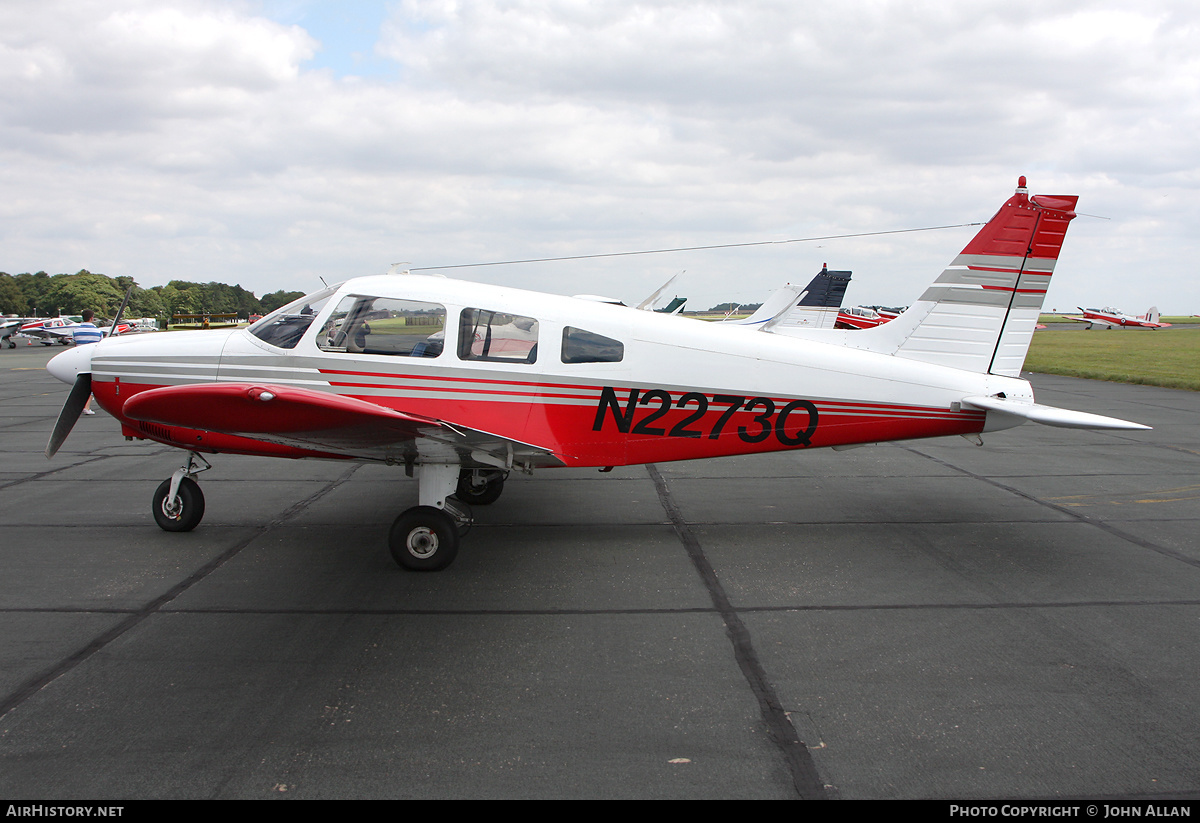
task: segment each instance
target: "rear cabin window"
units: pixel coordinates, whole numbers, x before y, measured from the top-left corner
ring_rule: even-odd
[[[564,364],[619,362],[623,360],[623,342],[592,332],[568,326],[564,328],[562,342],[561,359]]]
[[[344,298],[327,320],[318,338],[318,347],[327,351],[410,357],[437,357],[444,349],[446,309],[439,304],[379,297],[351,295]]]
[[[532,318],[488,310],[469,308],[462,311],[460,318],[458,353],[461,360],[518,363],[535,363],[537,357],[538,321]]]

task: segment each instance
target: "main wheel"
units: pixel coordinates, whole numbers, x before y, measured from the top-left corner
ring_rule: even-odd
[[[154,493],[152,507],[153,515],[161,529],[171,532],[185,532],[194,529],[202,519],[205,509],[204,496],[198,484],[189,477],[184,477],[180,483],[175,506],[169,506],[168,499],[171,483],[170,479],[163,481]]]
[[[459,539],[457,527],[452,517],[441,510],[431,506],[417,506],[402,513],[394,522],[389,533],[389,548],[395,562],[403,568],[412,571],[436,571],[444,569],[452,563],[457,554]]]
[[[460,500],[471,505],[488,505],[496,501],[501,496],[505,480],[505,474],[497,471],[484,478],[484,483],[475,484],[475,471],[465,468],[460,474],[455,496]]]

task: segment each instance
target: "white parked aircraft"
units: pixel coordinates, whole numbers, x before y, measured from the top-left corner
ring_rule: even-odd
[[[743,325],[758,326],[767,331],[777,331],[790,328],[821,329],[833,329],[852,273],[848,271],[831,271],[823,265],[822,270],[804,287],[788,283],[779,289],[750,316],[744,319],[723,321]]]
[[[194,476],[210,466],[202,455],[224,453],[379,462],[399,467],[419,480],[419,505],[400,514],[389,531],[390,550],[401,567],[424,570],[445,568],[458,553],[459,527],[471,519],[465,503],[486,504],[499,498],[507,473],[559,467],[602,467],[995,431],[1027,421],[1076,428],[1142,429],[1140,424],[1036,404],[1030,384],[1018,377],[1077,196],[1029,196],[1022,177],[1017,191],[910,309],[888,324],[864,331],[760,328],[702,321],[584,300],[424,275],[367,276],[324,289],[276,311],[246,329],[112,338],[60,354],[48,366],[56,377],[74,385],[46,450],[53,456],[74,424],[89,393],[117,419],[125,436],[152,440],[188,451],[186,462],[154,492],[152,510],[159,525],[172,532],[193,529],[203,516],[204,500]]]

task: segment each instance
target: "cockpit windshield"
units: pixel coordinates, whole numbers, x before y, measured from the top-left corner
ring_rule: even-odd
[[[334,294],[339,286],[335,285],[306,296],[284,306],[248,327],[248,331],[261,340],[276,347],[288,349],[294,348],[330,297]]]

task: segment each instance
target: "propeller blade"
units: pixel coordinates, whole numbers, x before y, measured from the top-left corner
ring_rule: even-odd
[[[115,336],[117,333],[117,329],[132,293],[133,285],[130,285],[119,308],[115,318],[109,328],[109,332],[107,336]]]
[[[48,459],[55,455],[72,430],[83,410],[91,393],[92,376],[90,372],[78,374],[71,391],[61,411],[47,446],[46,455]]]

